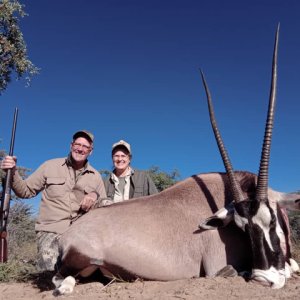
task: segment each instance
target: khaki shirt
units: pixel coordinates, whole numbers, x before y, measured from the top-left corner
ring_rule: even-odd
[[[39,215],[35,227],[36,231],[44,231],[57,233],[61,234],[69,227],[73,219],[77,217],[80,207],[80,203],[84,194],[95,192],[98,194],[98,201],[106,197],[106,193],[101,175],[88,162],[80,174],[75,175],[75,170],[67,164],[67,158],[57,158],[45,162],[32,174],[27,179],[23,180],[16,170],[13,176],[12,188],[17,196],[21,198],[30,198],[35,196],[42,191],[41,201]],[[76,194],[83,195],[80,197],[76,197]]]

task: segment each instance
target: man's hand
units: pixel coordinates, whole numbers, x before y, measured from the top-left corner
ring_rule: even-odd
[[[86,211],[90,210],[91,207],[95,204],[98,197],[97,193],[93,192],[86,194],[80,204],[82,210]]]
[[[16,163],[17,159],[15,156],[5,156],[3,160],[1,162],[1,169],[6,170],[10,169],[14,169],[16,167]]]

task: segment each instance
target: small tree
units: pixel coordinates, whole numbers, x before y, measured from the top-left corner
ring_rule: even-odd
[[[102,169],[103,170],[99,170],[99,172],[104,180],[109,176],[110,172],[110,171]]]
[[[0,264],[0,282],[5,281],[17,281],[24,280],[29,277],[35,270],[34,262],[36,256],[35,231],[34,227],[35,219],[32,215],[32,206],[22,200],[19,199],[12,193],[12,203],[9,214],[7,227],[8,235],[8,253],[9,257],[8,262],[4,264]],[[2,194],[2,187],[6,173],[0,169],[0,197]],[[27,176],[29,169],[22,167],[18,167],[19,172],[23,178]],[[0,161],[6,154],[5,150],[0,150]]]
[[[21,31],[19,25],[19,17],[23,17],[27,14],[23,11],[23,6],[16,0],[1,0],[0,9],[0,95],[6,89],[8,84],[11,80],[12,73],[16,74],[17,80],[24,76],[22,75],[27,75],[26,78],[27,85],[29,84],[32,76],[38,73],[38,70],[28,58],[26,45]]]
[[[178,171],[179,170],[173,170],[173,171],[169,173],[159,170],[161,169],[157,166],[152,166],[148,171],[151,177],[159,192],[173,185],[177,182],[178,182],[180,175]]]
[[[288,212],[290,224],[292,235],[292,236],[294,243],[299,244],[300,247],[300,215],[299,211],[290,211]],[[295,193],[300,195],[300,191],[296,191]]]
[[[35,235],[34,226],[35,221],[32,215],[32,207],[28,204],[19,199],[12,193],[12,198],[13,204],[10,209],[9,214],[7,229],[9,234],[9,247],[8,251],[10,259],[19,256],[20,258],[20,249],[25,245],[32,245],[32,241]],[[0,196],[2,196],[5,177],[6,173],[0,168]],[[18,167],[18,171],[23,178],[27,177],[27,173],[31,170],[23,167]],[[5,150],[0,150],[0,162],[6,154]],[[22,253],[21,256],[25,254],[27,253]]]
[[[33,261],[36,253],[36,246],[34,242],[35,238],[35,232],[34,228],[35,224],[35,218],[32,217],[32,206],[28,204],[21,200],[15,200],[14,204],[11,208],[9,213],[8,226],[7,228],[9,233],[8,251],[10,259],[21,259],[25,261]]]

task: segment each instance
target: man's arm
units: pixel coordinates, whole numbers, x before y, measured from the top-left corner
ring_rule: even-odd
[[[17,158],[14,156],[6,156],[2,162],[1,167],[3,169],[12,169],[12,184],[11,186],[13,190],[17,197],[25,199],[35,197],[44,187],[45,183],[45,179],[43,174],[44,172],[44,165],[41,166],[25,180],[21,177],[17,170],[16,166]]]
[[[91,191],[84,196],[80,204],[82,210],[87,211],[91,209],[92,208],[94,208],[102,206],[106,199],[108,199],[107,196],[103,180],[100,174],[96,174],[100,177],[99,178],[97,187],[95,191]]]

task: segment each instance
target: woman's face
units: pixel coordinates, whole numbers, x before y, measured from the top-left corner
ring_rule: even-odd
[[[128,167],[130,163],[130,156],[128,151],[125,150],[127,149],[118,149],[113,153],[112,157],[114,166],[117,171],[125,171]]]

